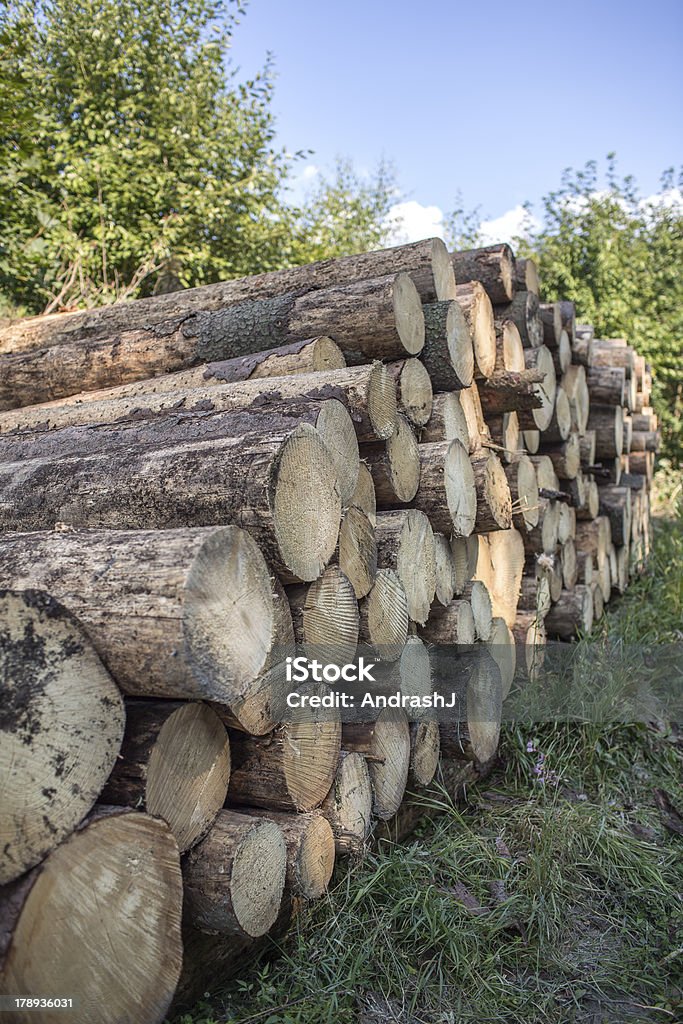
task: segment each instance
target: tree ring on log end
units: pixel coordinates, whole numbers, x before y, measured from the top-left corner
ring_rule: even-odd
[[[329,451],[336,471],[341,502],[343,507],[347,507],[357,484],[359,463],[358,441],[352,419],[344,405],[336,399],[330,399],[324,402],[316,423],[316,429]]]
[[[235,851],[230,880],[230,897],[234,914],[245,934],[255,938],[267,933],[277,920],[282,900],[286,868],[286,845],[280,829],[275,823],[262,819],[244,837]]]
[[[400,339],[407,352],[411,355],[416,355],[424,348],[425,338],[425,327],[420,296],[414,283],[407,273],[401,272],[396,275],[393,286],[393,305],[396,328]]]
[[[274,473],[272,501],[275,534],[283,562],[295,577],[305,582],[317,579],[335,550],[341,517],[341,501],[335,468],[329,451],[316,429],[307,424],[301,424],[287,439],[282,447]]]
[[[452,519],[454,536],[468,537],[474,529],[476,517],[476,493],[474,473],[467,450],[457,439],[450,443],[444,462],[444,482],[448,508]]]
[[[381,361],[375,360],[370,373],[367,397],[369,419],[378,439],[386,440],[392,436],[396,428],[397,407],[396,386],[394,379]]]

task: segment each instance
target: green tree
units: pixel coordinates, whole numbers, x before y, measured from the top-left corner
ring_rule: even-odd
[[[0,200],[3,219],[0,246],[0,288],[33,311],[51,304],[102,302],[127,293],[147,292],[175,277],[182,286],[267,269],[291,260],[291,224],[278,193],[292,160],[274,148],[270,68],[249,82],[238,83],[225,65],[231,34],[241,4],[227,0],[159,0],[23,0],[6,8],[0,24],[0,96],[19,93],[18,118],[0,120]]]
[[[377,246],[384,237],[387,212],[396,195],[390,171],[382,165],[374,179],[361,181],[347,162],[340,162],[332,179],[323,179],[300,209],[287,201],[289,178],[299,156],[275,148],[271,65],[250,81],[240,83],[228,59],[232,31],[243,8],[241,0],[29,0],[12,0],[0,13],[0,307],[3,294],[16,314],[84,305],[254,273]]]
[[[662,420],[667,454],[679,460],[683,452],[683,200],[672,170],[663,175],[659,196],[649,202],[642,197],[632,177],[619,178],[613,154],[607,160],[606,186],[601,182],[596,162],[590,162],[581,171],[566,170],[560,188],[544,197],[544,225],[530,240],[518,240],[518,251],[531,253],[539,263],[545,300],[568,298],[576,303],[579,320],[594,324],[598,337],[627,337],[652,365],[655,376],[655,401]]]

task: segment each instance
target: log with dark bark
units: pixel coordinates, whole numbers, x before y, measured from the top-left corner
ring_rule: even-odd
[[[600,406],[596,404],[591,407],[588,423],[588,429],[596,432],[596,459],[601,460],[614,459],[621,455],[623,450],[623,414],[621,406]]]
[[[0,412],[0,433],[16,430],[48,429],[55,426],[55,416],[64,417],[67,407],[119,399],[141,399],[153,395],[214,387],[222,384],[344,368],[346,364],[341,350],[330,338],[320,337],[233,359],[200,365],[192,368],[106,389],[79,393],[72,396],[39,405]]]
[[[396,813],[405,793],[409,770],[411,749],[408,717],[403,709],[386,707],[378,712],[375,721],[347,723],[342,728],[342,746],[344,750],[363,754],[368,757],[373,794],[373,814],[381,820],[386,820]]]
[[[193,846],[208,832],[225,801],[230,773],[230,753],[227,732],[219,717],[207,704],[192,702],[129,700],[126,705],[126,726],[121,754],[100,798],[107,804],[132,807],[164,819],[173,833],[181,854]]]
[[[446,647],[455,646],[469,646],[475,642],[475,624],[470,600],[456,598],[444,606],[435,605],[427,621],[419,630],[420,637],[426,642],[434,645]]]
[[[518,290],[511,302],[505,305],[497,305],[495,313],[498,320],[509,319],[516,324],[525,348],[537,348],[543,344],[543,325],[540,317],[538,296],[529,290]]]
[[[334,463],[319,433],[308,424],[278,434],[275,430],[245,436],[176,443],[169,422],[166,447],[122,447],[89,456],[85,454],[32,460],[19,469],[15,464],[0,465],[0,530],[51,529],[59,522],[74,526],[165,529],[183,526],[244,525],[256,539],[268,560],[288,578],[309,581],[318,577],[334,551],[342,514]]]
[[[622,367],[625,371],[627,380],[634,374],[635,366],[635,354],[633,349],[625,343],[623,339],[594,339],[592,349],[592,366],[598,368],[602,367],[609,368]]]
[[[332,828],[337,856],[362,853],[370,831],[372,820],[372,786],[366,758],[361,754],[341,751],[337,770],[333,784],[321,807],[322,811]]]
[[[509,530],[512,524],[512,507],[510,491],[504,469],[500,459],[490,451],[480,456],[475,454],[471,460],[475,483],[476,505],[475,523],[473,531],[480,534],[498,530]]]
[[[469,387],[472,381],[474,370],[474,356],[473,339],[467,321],[458,301],[428,303],[423,309],[425,324],[425,344],[419,356],[430,376],[435,391],[453,391]]]
[[[544,435],[542,435],[541,451],[550,458],[553,463],[558,478],[574,479],[580,468],[580,446],[578,433],[571,433],[567,440],[557,445],[544,444]]]
[[[610,525],[612,543],[619,546],[627,544],[629,540],[631,531],[631,501],[632,493],[629,487],[609,485],[599,488],[599,507],[600,515],[608,517]]]
[[[477,282],[470,282],[456,286],[456,300],[460,306],[468,326],[472,342],[477,375],[483,378],[489,377],[494,372],[496,356],[496,344],[494,318],[491,302],[482,285]]]
[[[566,640],[573,638],[578,633],[587,633],[591,631],[593,620],[593,601],[591,589],[584,585],[577,585],[571,590],[563,590],[559,600],[553,604],[545,619],[545,625],[548,635]]]
[[[398,358],[419,353],[424,343],[424,323],[419,294],[408,274],[400,273],[303,293],[293,292],[273,298],[261,298],[215,310],[185,313],[171,321],[131,328],[123,306],[124,327],[96,341],[83,336],[49,348],[0,355],[0,408],[8,409],[126,383],[209,362],[242,356],[321,335],[329,336],[343,348],[361,352],[365,357]]]
[[[364,440],[377,441],[375,426],[384,433],[395,428],[396,412],[395,385],[380,363],[371,367],[377,384],[373,420],[368,413],[368,395],[371,391],[366,368],[361,367],[362,380],[336,391],[339,401],[324,384],[308,394],[308,376],[269,380],[264,390],[260,381],[217,387],[203,393],[197,391],[151,396],[140,407],[125,401],[104,404],[104,420],[95,424],[68,425],[54,431],[21,433],[0,437],[0,462],[15,462],[33,459],[61,458],[81,454],[87,456],[126,447],[164,447],[169,444],[236,437],[254,433],[269,434],[291,430],[304,422],[316,428],[326,445],[335,467],[341,500],[346,506],[356,485],[358,469],[358,444],[356,430]],[[340,372],[346,375],[355,373],[350,369],[330,372],[333,378]],[[357,427],[346,407],[347,402],[352,409]],[[92,407],[85,405],[78,408],[86,412]],[[319,382],[329,374],[316,375]],[[116,419],[119,412],[125,412],[124,418]]]
[[[230,706],[239,717],[242,703],[256,697],[261,687],[261,678],[272,644],[274,620],[272,586],[268,568],[253,538],[235,526],[161,531],[57,531],[5,535],[0,542],[0,586],[39,588],[52,592],[82,623],[98,653],[122,689],[130,695],[182,699],[193,698],[210,699]]]
[[[271,299],[287,294],[321,290],[401,272],[409,272],[423,302],[454,298],[454,276],[449,255],[442,240],[435,238],[397,247],[322,261],[317,263],[194,288],[89,310],[36,317],[20,321],[0,331],[0,352],[18,351],[68,343],[77,338],[87,343],[114,336],[129,329],[144,328],[204,312],[219,311],[229,306],[255,300]]]
[[[341,730],[339,712],[333,707],[321,707],[315,702],[329,697],[331,691],[322,683],[306,683],[297,689],[296,706],[289,708],[284,721],[269,735],[258,737],[236,732],[231,732],[231,774],[228,792],[228,805],[255,806],[273,810],[308,811],[319,805],[329,790],[333,780],[339,756]],[[293,695],[296,685],[289,684]]]
[[[91,809],[115,763],[120,750],[124,726],[123,699],[79,624],[63,605],[43,591],[23,589],[15,591],[0,589],[0,771],[3,781],[0,814],[0,884],[12,881],[37,863],[72,832]]]
[[[562,323],[561,307],[559,302],[539,303],[539,315],[541,320],[543,333],[543,342],[549,349],[553,350],[558,349],[563,328]]]
[[[451,258],[457,284],[476,281],[483,285],[492,303],[508,303],[514,296],[514,256],[509,245],[503,243],[495,245],[452,253]]]
[[[180,975],[182,959],[181,918],[183,895],[178,849],[166,823],[140,812],[101,808],[33,870],[0,892],[0,991],[4,995],[25,994],[73,998],[75,1011],[34,1010],[12,1014],[13,1020],[53,1022],[59,1015],[97,1024],[125,1021],[129,1024],[161,1024],[165,1019]]]
[[[184,910],[188,922],[198,930],[243,938],[253,938],[266,934],[276,922],[283,897],[287,863],[287,849],[282,831],[273,821],[223,809],[205,839],[191,850],[183,862]]]
[[[588,369],[586,376],[587,384],[591,399],[595,404],[604,406],[615,405],[624,405],[626,378],[624,367],[601,367],[595,366]]]
[[[562,327],[566,332],[569,338],[570,343],[573,345],[575,337],[576,321],[575,310],[575,306],[574,302],[566,300],[559,300]]]
[[[337,664],[345,664],[353,659],[358,645],[359,627],[359,615],[357,599],[352,585],[348,578],[338,566],[332,565],[315,581],[307,585],[298,585],[288,588],[287,594],[291,610],[296,642],[303,647],[303,653],[310,661],[315,660]]]
[[[541,387],[546,377],[543,370],[525,370],[519,372],[511,371],[497,371],[486,381],[481,382],[478,389],[483,413],[487,419],[511,411],[533,410],[540,409],[544,403]]]
[[[402,583],[406,594],[409,617],[420,625],[426,621],[436,590],[436,555],[433,530],[427,517],[416,509],[379,512],[377,519],[376,535],[379,568],[395,569]]]

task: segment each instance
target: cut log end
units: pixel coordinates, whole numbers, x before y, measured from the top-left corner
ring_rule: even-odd
[[[409,275],[405,273],[398,273],[395,278],[393,292],[393,305],[396,329],[400,339],[407,353],[411,355],[417,355],[424,346],[425,334],[424,319],[420,296],[416,287]]]
[[[284,837],[279,827],[267,818],[257,818],[223,809],[206,838],[189,853],[183,868],[187,917],[195,927],[206,932],[253,938],[265,935],[276,922],[281,906],[286,874],[287,854]]]
[[[145,814],[128,811],[96,814],[16,886],[13,922],[1,907],[3,922],[11,927],[11,940],[4,965],[3,992],[72,995],[78,999],[78,1019],[100,1024],[115,1020],[139,1024],[160,1024],[164,1020],[180,975],[182,956],[181,928],[182,884],[177,846],[166,824]],[[32,1018],[53,1019],[52,1010],[29,1014]]]
[[[104,802],[134,806],[141,799],[146,812],[166,820],[182,854],[206,834],[224,803],[227,792],[230,769],[230,754],[227,732],[218,715],[206,703],[142,701],[129,703],[122,759],[118,762],[103,794]]]
[[[401,411],[411,422],[418,426],[424,426],[431,416],[433,399],[433,392],[431,380],[428,372],[423,363],[418,359],[409,359],[404,362],[399,381]]]
[[[275,532],[283,562],[293,576],[305,582],[317,579],[335,550],[341,517],[341,502],[335,467],[326,445],[315,429],[303,424],[286,441],[280,454],[274,484],[273,510]]]
[[[454,537],[468,537],[475,527],[477,505],[474,474],[468,452],[460,442],[456,440],[449,444],[444,462],[443,473],[447,505],[451,517]]]
[[[374,527],[367,514],[358,507],[352,506],[346,512],[340,528],[338,551],[339,567],[350,581],[357,599],[364,597],[370,592],[377,574],[377,548]]]
[[[413,780],[420,786],[428,786],[433,780],[439,763],[440,749],[440,736],[438,722],[434,720],[427,721],[413,722],[410,727],[411,746],[410,765],[410,774]]]
[[[361,641],[370,645],[381,660],[393,661],[399,658],[405,645],[408,633],[409,615],[405,590],[397,573],[390,569],[383,569],[378,571],[376,579],[372,589],[361,605],[360,635]]]
[[[359,618],[357,599],[351,582],[338,566],[329,566],[320,578],[307,587],[301,601],[302,634],[301,639],[308,659],[343,664],[353,659],[358,644]],[[291,602],[294,608],[295,596],[292,594]],[[293,588],[298,592],[301,588]]]
[[[372,789],[368,766],[365,757],[361,753],[342,752],[334,783],[322,806],[322,810],[333,830],[337,855],[357,854],[362,850],[369,834],[372,818]]]
[[[373,813],[381,820],[388,820],[397,812],[405,793],[410,763],[410,732],[407,714],[402,710],[386,708],[381,710],[375,722],[344,725],[343,734],[343,749],[369,754],[369,767],[373,793]]]
[[[377,438],[385,440],[392,436],[395,430],[397,410],[396,383],[384,364],[378,361],[374,361],[370,374],[367,397],[368,415]]]
[[[24,873],[74,830],[93,805],[115,763],[123,738],[124,710],[120,693],[77,623],[59,603],[39,591],[0,591],[0,771],[3,781],[2,806],[0,813],[0,882],[9,882]]]
[[[344,405],[334,398],[325,402],[316,423],[316,427],[331,456],[337,475],[337,484],[343,508],[348,506],[357,483],[359,462],[358,442],[352,419]],[[382,367],[377,376],[382,380],[386,374]],[[393,388],[393,383],[387,379]]]

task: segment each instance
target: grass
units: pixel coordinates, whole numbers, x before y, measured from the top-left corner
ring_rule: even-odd
[[[674,806],[683,807],[683,750],[676,731],[664,725],[602,724],[590,718],[583,722],[509,726],[502,737],[500,770],[470,793],[465,807],[454,807],[444,794],[445,813],[433,822],[425,822],[409,845],[387,844],[350,869],[342,864],[327,897],[304,912],[274,958],[228,986],[220,996],[179,1019],[184,1024],[215,1024],[226,1021],[255,1024],[479,1024],[492,1021],[510,1024],[618,1024],[681,1020],[683,939],[681,836],[674,833],[676,815],[660,796],[665,792]],[[600,625],[598,635],[619,643],[683,641],[683,518],[680,512],[658,521],[650,567]],[[578,659],[593,657],[587,639],[575,646]]]

